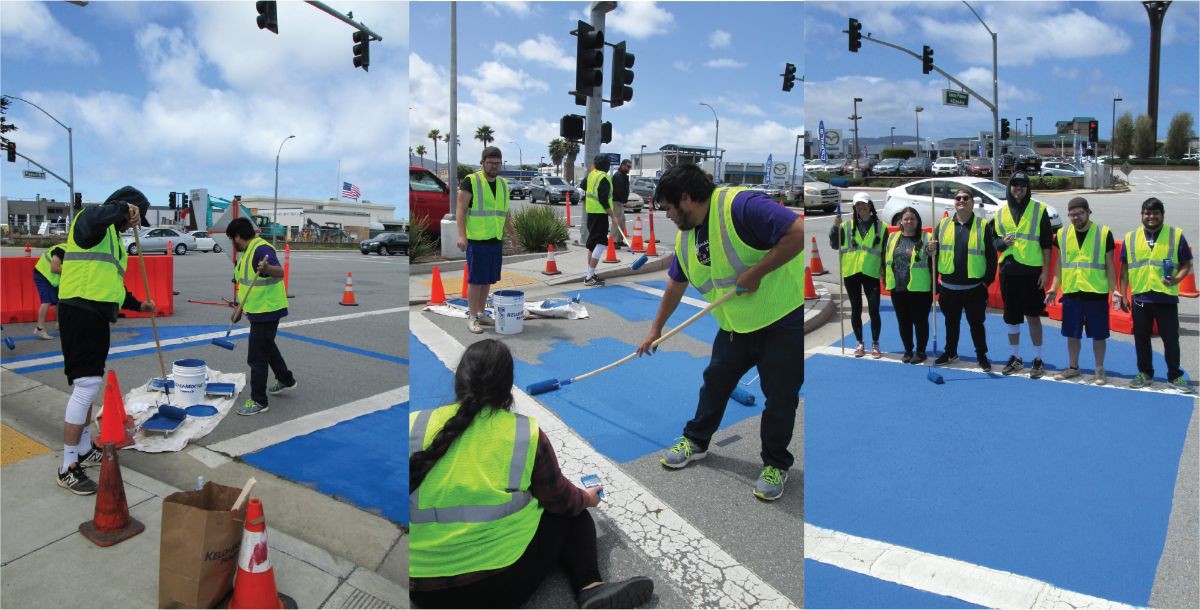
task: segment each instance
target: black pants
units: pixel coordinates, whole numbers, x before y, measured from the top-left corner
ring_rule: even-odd
[[[275,342],[279,321],[270,322],[251,322],[250,329],[247,362],[251,373],[250,378],[251,398],[264,406],[268,404],[267,391],[268,367],[278,381],[286,385],[291,385],[294,381],[294,375],[288,368]]]
[[[757,367],[766,401],[760,427],[761,457],[764,464],[786,470],[792,466],[794,459],[788,448],[793,432],[804,371],[804,336],[803,321],[772,327],[745,334],[720,330],[714,340],[710,362],[703,374],[703,381],[695,416],[684,428],[684,436],[705,450],[719,426],[731,395],[743,375],[753,366]]]
[[[460,587],[427,591],[414,590],[409,594],[412,601],[422,608],[517,608],[524,605],[550,571],[560,565],[565,569],[573,592],[578,593],[584,586],[601,580],[598,567],[595,524],[589,512],[585,510],[573,517],[543,512],[537,531],[519,559],[506,569]]]
[[[873,278],[867,275],[860,273],[844,278],[844,280],[851,306],[851,324],[857,341],[863,342],[863,327],[861,319],[862,307],[861,297],[865,292],[868,305],[868,312],[871,322],[872,342],[878,342],[881,330],[882,323],[880,315],[880,293],[879,278]]]
[[[892,291],[892,303],[896,313],[899,325],[899,331],[906,353],[925,352],[928,343],[929,333],[929,321],[928,317],[933,299],[932,294],[927,292]],[[915,345],[914,342],[914,329],[915,331]]]
[[[1158,333],[1162,340],[1164,355],[1167,367],[1167,380],[1173,380],[1183,375],[1180,365],[1180,355],[1178,309],[1178,304],[1146,303],[1135,301],[1132,305],[1132,315],[1137,365],[1138,371],[1153,379],[1153,368],[1151,338],[1154,321],[1158,326]]]
[[[586,242],[586,246],[589,254],[593,251],[597,245],[607,245],[609,230],[609,216],[605,213],[586,213],[585,219],[588,232],[588,238]]]
[[[964,310],[977,357],[986,356],[987,352],[986,333],[984,324],[987,302],[987,287],[982,284],[967,290],[954,290],[939,286],[939,305],[945,318],[946,334],[945,353],[958,354],[961,318]]]
[[[64,371],[71,385],[76,378],[95,376],[103,377],[105,373],[106,361],[110,345],[110,320],[102,315],[88,308],[65,303],[58,306],[58,320],[60,328],[61,346],[64,359]]]

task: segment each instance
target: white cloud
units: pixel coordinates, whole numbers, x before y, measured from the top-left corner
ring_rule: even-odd
[[[616,10],[607,16],[606,27],[623,33],[633,39],[642,39],[667,33],[673,29],[674,21],[674,16],[653,2],[633,1],[635,2],[621,2]],[[614,37],[610,42],[616,42]]]
[[[674,69],[685,72],[691,72],[692,63],[681,60],[676,60],[671,64]]]
[[[706,67],[719,69],[724,68],[740,68],[745,67],[746,64],[737,60],[729,58],[720,58],[704,62]]]
[[[1066,68],[1055,64],[1051,69],[1051,74],[1056,77],[1074,80],[1079,77],[1079,69],[1074,67]]]
[[[728,47],[731,43],[731,33],[721,30],[716,30],[710,35],[709,42],[709,47],[715,49]]]
[[[27,57],[40,57],[52,62],[57,61],[69,63],[96,64],[99,59],[97,52],[90,44],[72,34],[53,17],[45,4],[32,2],[2,2],[0,6],[0,34],[5,40],[4,52]]]
[[[575,62],[553,37],[543,34],[539,34],[536,39],[526,39],[514,47],[506,43],[498,42],[494,47],[494,52],[498,55],[504,57],[518,57],[527,61],[543,64],[559,70],[573,71],[575,67]]]
[[[1040,14],[1031,15],[1029,11],[997,11],[985,19],[998,35],[999,45],[998,58],[1001,66],[1025,66],[1060,59],[1078,59],[1117,55],[1125,52],[1132,44],[1131,38],[1117,26],[1077,9],[1059,13],[1058,5],[1041,5],[1030,3],[1021,6],[1033,10],[1039,10]],[[919,28],[926,37],[936,37],[935,50],[939,48],[953,49],[956,56],[973,63],[991,63],[992,55],[987,35],[969,14],[968,19],[957,19],[953,21],[928,17],[918,18]]]
[[[513,0],[495,1],[483,2],[484,10],[490,14],[499,16],[506,13],[522,18],[529,16],[533,14],[533,8],[529,2]]]

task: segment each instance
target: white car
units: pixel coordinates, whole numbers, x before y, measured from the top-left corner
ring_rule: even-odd
[[[934,226],[934,222],[945,214],[954,215],[954,196],[958,188],[965,187],[971,192],[975,205],[975,212],[990,220],[1006,200],[1006,185],[985,178],[973,177],[951,177],[919,180],[887,190],[884,205],[878,212],[880,219],[893,225],[898,225],[901,210],[910,206],[918,210],[923,228]],[[1062,226],[1062,221],[1055,207],[1046,205],[1052,228],[1056,230]],[[931,200],[935,214],[930,218]]]
[[[210,237],[206,231],[192,231],[187,234],[195,238],[196,243],[196,250],[200,251],[218,253],[222,252],[222,248],[214,238]]]
[[[952,157],[939,157],[934,162],[932,168],[932,175],[937,176],[944,175],[951,176],[955,176],[959,174],[959,165],[957,160]]]
[[[141,246],[144,252],[167,252],[169,246],[175,255],[181,256],[190,250],[196,250],[195,239],[191,236],[175,229],[165,227],[141,228],[139,234]],[[130,255],[136,255],[138,251],[137,242],[131,233],[126,233],[121,236],[125,248]]]
[[[1041,169],[1041,176],[1048,176],[1083,177],[1085,173],[1069,163],[1053,161],[1043,162]]]

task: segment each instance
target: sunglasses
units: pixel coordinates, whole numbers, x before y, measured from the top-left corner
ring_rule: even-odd
[[[957,201],[969,201],[972,199],[968,196],[955,196],[954,200]]]

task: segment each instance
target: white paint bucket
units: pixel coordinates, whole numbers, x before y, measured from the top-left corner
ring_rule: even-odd
[[[496,333],[501,334],[517,334],[522,331],[524,315],[524,292],[515,290],[500,290],[493,293],[492,299],[495,310]]]
[[[174,384],[170,399],[173,406],[183,408],[202,403],[204,397],[208,370],[205,361],[198,359],[181,359],[173,362],[172,376]]]

